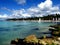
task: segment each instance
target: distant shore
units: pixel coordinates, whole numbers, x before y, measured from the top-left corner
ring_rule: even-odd
[[[6,20],[9,21],[29,21],[40,22],[60,22],[60,20],[55,21],[57,20],[53,21],[54,20]]]

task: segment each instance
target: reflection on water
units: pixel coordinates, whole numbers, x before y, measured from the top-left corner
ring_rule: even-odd
[[[33,34],[37,36],[38,37],[40,37],[44,35],[50,36],[50,34],[44,34],[41,32],[48,32],[48,26],[56,23],[48,22],[39,22],[27,21],[3,21],[1,22],[0,23],[0,45],[6,45],[4,44],[8,45],[11,40],[13,39],[20,38],[24,38],[29,35]]]

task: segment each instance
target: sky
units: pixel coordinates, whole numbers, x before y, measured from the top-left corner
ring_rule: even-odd
[[[57,14],[55,13],[60,14],[60,0],[0,0],[0,18],[20,18],[33,17],[40,17],[50,14]]]

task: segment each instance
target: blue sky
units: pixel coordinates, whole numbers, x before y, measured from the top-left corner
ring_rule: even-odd
[[[55,13],[59,13],[60,14],[60,0],[0,0],[0,19],[2,16],[4,19],[5,17],[32,17],[32,16],[43,16],[43,15],[52,14],[53,13],[55,14]],[[45,12],[45,13],[44,12]],[[44,14],[43,14],[44,13]]]

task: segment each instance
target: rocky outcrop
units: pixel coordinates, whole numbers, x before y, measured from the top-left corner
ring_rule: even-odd
[[[51,26],[49,27],[52,27],[48,30],[51,31],[51,35],[53,36],[57,36],[60,37],[60,24],[58,25],[59,24]]]

